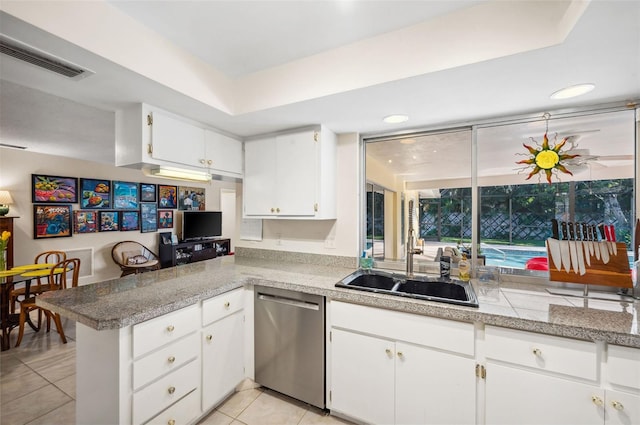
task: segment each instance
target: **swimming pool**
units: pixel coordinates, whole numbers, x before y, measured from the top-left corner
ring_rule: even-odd
[[[520,249],[511,247],[502,247],[486,246],[482,245],[482,254],[485,255],[486,261],[486,265],[490,265],[515,268],[524,269],[526,261],[534,257],[547,257],[546,249],[542,248],[537,249],[527,248]],[[630,251],[628,254],[630,266],[633,266],[633,255]]]
[[[529,249],[516,249],[505,247],[482,247],[482,253],[485,257],[486,265],[490,265],[515,268],[524,269],[526,261],[534,257],[546,257],[547,255],[546,250],[541,248],[537,250]]]

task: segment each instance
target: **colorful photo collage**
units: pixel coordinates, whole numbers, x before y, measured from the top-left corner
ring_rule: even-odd
[[[61,237],[69,237],[74,233],[79,234],[116,231],[126,231],[155,232],[159,229],[172,229],[174,221],[174,210],[205,210],[205,189],[200,188],[111,180],[32,174],[32,201],[34,205],[34,239]],[[78,204],[80,210],[72,210],[72,204]]]

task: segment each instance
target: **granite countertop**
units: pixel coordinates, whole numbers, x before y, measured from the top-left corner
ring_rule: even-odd
[[[37,304],[97,330],[122,328],[165,314],[239,287],[250,285],[261,285],[322,295],[330,299],[461,321],[482,323],[541,333],[616,344],[640,348],[640,302],[607,301],[549,294],[543,285],[507,284],[489,287],[473,282],[480,304],[479,308],[404,298],[334,287],[338,281],[353,272],[355,268],[245,258],[230,256],[126,277],[44,294],[37,298]]]

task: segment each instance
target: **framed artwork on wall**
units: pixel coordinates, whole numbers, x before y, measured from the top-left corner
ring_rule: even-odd
[[[160,208],[177,208],[177,186],[162,185],[158,185],[158,200]]]
[[[65,177],[45,175],[36,174],[32,174],[32,203],[78,203],[78,179],[74,177]]]
[[[157,202],[156,195],[156,185],[147,183],[140,183],[140,202]]]
[[[74,233],[78,234],[83,233],[94,233],[98,231],[97,226],[97,219],[98,211],[74,211]]]
[[[71,205],[34,205],[34,239],[52,238],[59,237],[68,237],[72,236],[72,214]]]
[[[119,230],[119,211],[99,211],[99,232],[115,231]]]
[[[113,189],[113,204],[115,209],[128,209],[130,210],[139,208],[139,196],[138,194],[139,186],[137,182],[112,181]]]
[[[80,204],[80,209],[111,209],[111,180],[88,179],[80,178],[80,191],[81,195]]]
[[[173,210],[158,210],[158,227],[162,229],[166,229],[173,228]]]
[[[158,227],[158,211],[156,203],[141,203],[140,215],[141,225],[140,223],[142,233],[151,232],[157,231]]]
[[[178,189],[178,210],[206,210],[205,199],[205,188],[200,188],[180,186]]]
[[[140,215],[139,211],[121,211],[121,216],[120,231],[129,231],[140,230]]]

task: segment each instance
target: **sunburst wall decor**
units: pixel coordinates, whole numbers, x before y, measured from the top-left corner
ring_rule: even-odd
[[[560,142],[555,143],[553,147],[550,146],[548,136],[548,119],[547,121],[547,127],[543,137],[543,141],[541,145],[532,137],[530,139],[539,147],[534,147],[523,143],[523,145],[529,152],[531,156],[527,159],[515,162],[518,164],[526,164],[525,171],[529,166],[533,166],[533,170],[528,175],[526,179],[527,180],[544,170],[547,181],[551,185],[553,173],[559,171],[566,174],[573,175],[562,163],[562,161],[580,156],[569,154],[561,150],[567,141],[567,137],[563,138]],[[557,142],[557,133],[554,137],[554,142]]]

